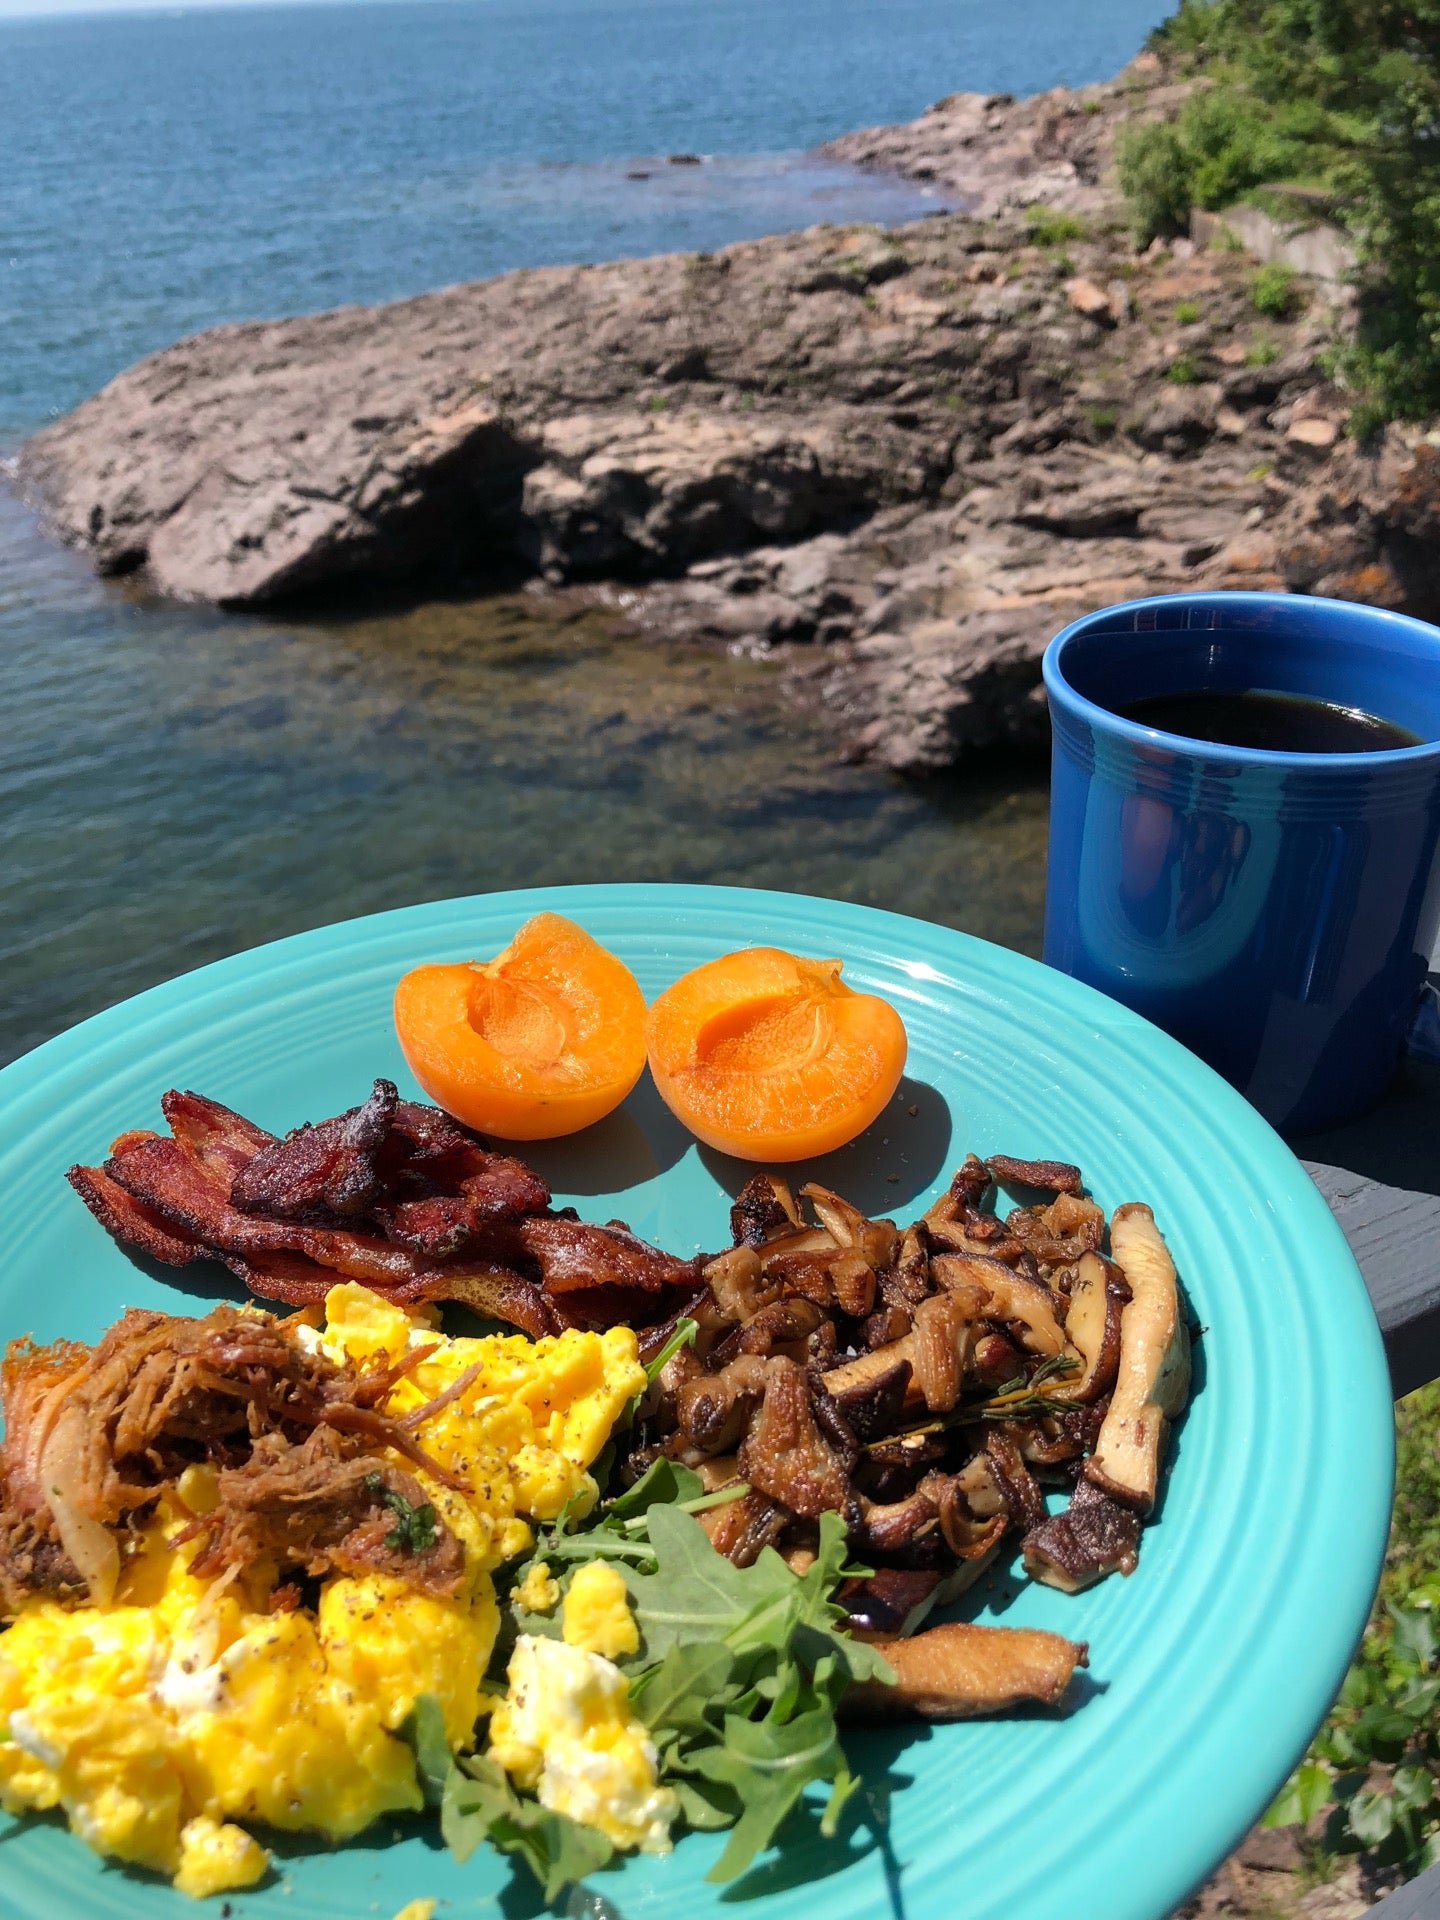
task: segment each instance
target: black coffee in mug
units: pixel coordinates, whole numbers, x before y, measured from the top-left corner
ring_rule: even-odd
[[[1420,735],[1362,709],[1308,697],[1254,689],[1235,690],[1201,690],[1155,695],[1118,707],[1120,716],[1139,725],[1201,741],[1267,752],[1298,753],[1362,753],[1388,751],[1421,745]]]

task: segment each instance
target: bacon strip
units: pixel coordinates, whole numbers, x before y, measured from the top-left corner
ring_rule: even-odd
[[[696,1287],[700,1263],[663,1254],[616,1223],[601,1227],[549,1213],[551,1195],[545,1181],[521,1160],[491,1152],[481,1138],[439,1110],[399,1099],[393,1082],[377,1079],[367,1100],[347,1112],[277,1138],[221,1104],[189,1091],[170,1090],[162,1098],[170,1134],[131,1129],[117,1138],[103,1167],[72,1167],[69,1181],[103,1226],[123,1243],[174,1266],[207,1256],[222,1261],[253,1294],[299,1307],[321,1302],[339,1276],[360,1282],[398,1304],[450,1300],[540,1338],[571,1325],[602,1326],[654,1317],[665,1289]]]
[[[67,1180],[104,1227],[123,1244],[130,1245],[161,1263],[184,1267],[206,1251],[198,1236],[176,1228],[112,1179],[103,1169],[76,1165],[67,1170]]]

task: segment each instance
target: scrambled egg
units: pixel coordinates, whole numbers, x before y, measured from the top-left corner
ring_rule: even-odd
[[[584,1510],[598,1495],[588,1470],[627,1399],[645,1383],[632,1330],[571,1331],[535,1342],[521,1336],[442,1339],[432,1309],[408,1313],[349,1283],[328,1294],[325,1328],[303,1331],[331,1357],[363,1362],[439,1344],[392,1392],[385,1411],[402,1416],[473,1375],[416,1433],[426,1452],[466,1482],[462,1493],[419,1473],[427,1495],[465,1550],[466,1578],[456,1597],[438,1601],[385,1574],[327,1579],[316,1613],[266,1611],[276,1569],[252,1568],[238,1578],[199,1581],[187,1570],[191,1549],[168,1544],[184,1510],[162,1507],[110,1606],[67,1611],[50,1601],[31,1601],[0,1642],[0,1803],[8,1812],[63,1807],[74,1830],[101,1853],[171,1875],[180,1890],[199,1895],[252,1885],[268,1868],[267,1853],[238,1821],[346,1839],[386,1813],[422,1807],[411,1750],[396,1734],[422,1692],[438,1699],[452,1747],[470,1745],[499,1620],[490,1571],[531,1544],[530,1520],[553,1520],[572,1499]],[[631,1781],[644,1773],[635,1734],[627,1729],[611,1748]],[[607,1712],[624,1715],[624,1678],[609,1667],[619,1688]],[[200,1505],[204,1479],[182,1490]],[[605,1829],[616,1837],[627,1816],[620,1812]]]
[[[602,1831],[617,1847],[662,1854],[670,1849],[669,1827],[679,1810],[674,1792],[658,1784],[658,1753],[643,1725],[630,1713],[626,1677],[605,1657],[569,1643],[567,1607],[565,1641],[522,1634],[517,1639],[508,1669],[509,1691],[491,1717],[489,1753],[520,1787],[533,1790],[542,1805]]]
[[[624,1580],[613,1566],[599,1560],[580,1566],[573,1575],[562,1608],[562,1632],[565,1642],[613,1660],[639,1650],[639,1631],[630,1609]]]

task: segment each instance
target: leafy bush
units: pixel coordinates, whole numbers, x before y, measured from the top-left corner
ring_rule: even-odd
[[[1174,126],[1160,122],[1129,122],[1119,129],[1114,147],[1120,183],[1128,203],[1134,237],[1139,245],[1182,232],[1188,227],[1191,196],[1187,158]]]
[[[1250,288],[1251,302],[1257,311],[1270,318],[1284,319],[1292,313],[1298,302],[1295,272],[1280,262],[1270,262],[1260,267],[1251,278]]]
[[[1085,222],[1078,216],[1037,203],[1026,209],[1024,216],[1029,238],[1034,245],[1047,248],[1063,246],[1067,243],[1085,238],[1088,230]]]
[[[1178,324],[1187,325],[1197,323],[1200,318],[1200,309],[1194,301],[1181,301],[1174,306],[1173,317]]]
[[[1185,0],[1152,42],[1175,70],[1204,80],[1169,125],[1131,123],[1117,139],[1117,165],[1138,240],[1183,230],[1192,206],[1218,208],[1268,185],[1306,183],[1329,189],[1358,248],[1361,295],[1356,339],[1338,361],[1337,372],[1358,392],[1357,418],[1418,418],[1440,410],[1440,0]]]
[[[1267,1826],[1308,1823],[1328,1807],[1323,1846],[1336,1853],[1370,1851],[1380,1865],[1399,1865],[1414,1874],[1440,1862],[1440,1448],[1440,1383],[1414,1393],[1397,1406],[1397,1488],[1387,1562],[1371,1624],[1333,1710],[1307,1755],[1264,1818]]]
[[[1179,385],[1192,385],[1200,383],[1203,376],[1195,361],[1189,355],[1180,355],[1164,370],[1166,380]]]
[[[1248,367],[1255,368],[1272,365],[1279,358],[1279,348],[1273,340],[1266,336],[1260,336],[1246,352],[1244,364]]]

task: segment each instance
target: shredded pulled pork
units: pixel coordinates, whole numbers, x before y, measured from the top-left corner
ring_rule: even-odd
[[[120,1242],[173,1267],[208,1258],[223,1261],[252,1294],[296,1306],[318,1303],[339,1277],[354,1279],[397,1303],[451,1300],[538,1337],[571,1325],[608,1326],[623,1320],[643,1325],[674,1310],[668,1290],[699,1286],[699,1261],[674,1259],[638,1239],[616,1221],[599,1227],[551,1210],[547,1184],[521,1160],[491,1151],[481,1138],[436,1108],[400,1099],[393,1083],[377,1079],[366,1101],[346,1112],[277,1137],[221,1104],[193,1092],[170,1090],[160,1102],[170,1133],[130,1130],[117,1138],[103,1166],[73,1166],[66,1177],[96,1218]]]
[[[412,1508],[424,1503],[419,1484],[386,1457],[397,1452],[446,1481],[407,1428],[381,1410],[391,1387],[428,1349],[414,1350],[395,1365],[364,1369],[338,1364],[299,1341],[296,1323],[222,1304],[200,1320],[131,1308],[92,1349],[70,1341],[39,1349],[24,1340],[10,1343],[0,1380],[6,1434],[0,1454],[0,1609],[10,1616],[30,1593],[103,1599],[113,1592],[124,1551],[159,1496],[194,1465],[218,1472],[219,1506],[197,1523],[206,1570],[249,1563],[262,1552],[281,1552],[306,1572],[382,1566],[430,1592],[451,1591],[460,1571],[459,1545],[438,1520],[395,1541],[397,1500]]]

